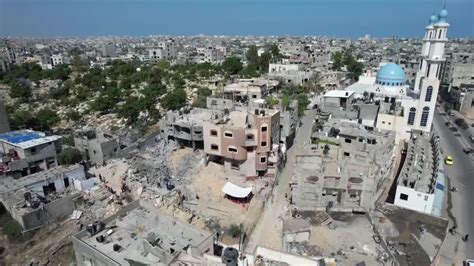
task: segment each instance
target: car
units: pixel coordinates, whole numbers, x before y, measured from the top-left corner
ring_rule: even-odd
[[[463,265],[466,266],[474,266],[474,260],[472,259],[466,259],[468,260],[464,261]]]
[[[471,135],[469,138],[472,143],[474,143],[474,135]]]
[[[454,162],[453,161],[452,155],[451,157],[450,155],[446,157],[445,160],[445,164],[448,165],[453,165]]]
[[[448,127],[452,126],[451,125],[451,121],[450,123],[449,121],[444,124]]]
[[[455,126],[451,126],[453,127],[450,127],[450,130],[454,132],[457,132],[458,130]]]
[[[471,148],[469,148],[465,147],[464,149],[463,147],[463,152],[467,154],[469,154],[473,152],[474,152],[474,150]]]

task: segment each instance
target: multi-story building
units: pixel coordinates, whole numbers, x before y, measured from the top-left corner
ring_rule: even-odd
[[[267,174],[271,175],[276,173],[277,168],[280,156],[280,112],[272,109],[263,109],[255,108],[255,109],[244,111],[231,111],[223,116],[222,118],[205,121],[203,125],[204,143],[204,150],[207,155],[208,160],[223,164],[226,170],[233,171],[242,175],[248,176],[263,176]]]
[[[457,65],[470,64],[474,64],[474,53],[464,52],[448,52],[450,53],[446,53],[446,60],[444,64],[443,65],[442,72],[441,77],[442,75],[442,81],[445,83],[450,83],[453,77],[454,67]]]
[[[312,143],[307,145],[304,151],[296,156],[296,165],[294,169],[294,177],[292,188],[291,204],[298,210],[318,211],[328,209],[344,211],[366,211],[373,209],[375,202],[382,192],[389,187],[389,180],[394,176],[395,160],[395,134],[389,131],[379,130],[369,130],[355,121],[349,122],[330,118],[319,131],[313,133],[311,137]]]
[[[256,78],[254,79],[239,79],[233,83],[229,84],[224,87],[224,93],[226,98],[231,99],[235,102],[245,102],[251,99],[261,99],[275,91],[279,83],[277,80],[273,80],[260,78]]]
[[[163,41],[158,43],[158,47],[153,49],[149,50],[149,57],[152,62],[155,62],[161,60],[171,60],[176,59],[177,51],[176,44],[175,40],[171,40]]]
[[[0,164],[0,173],[17,177],[27,175],[46,170],[58,165],[57,154],[61,147],[60,142],[61,137],[56,135],[48,136],[43,133],[30,130],[21,130],[0,134],[0,153],[2,157],[2,160]]]
[[[212,256],[214,252],[214,234],[193,227],[161,212],[155,207],[144,202],[134,201],[113,215],[100,222],[96,222],[87,227],[82,231],[76,234],[72,238],[76,261],[78,266],[95,265],[188,265],[194,264],[203,265],[209,265],[208,262],[198,260],[206,254]]]
[[[442,215],[445,193],[446,179],[443,172],[443,164],[439,149],[437,137],[428,133],[414,133],[408,144],[406,158],[398,177],[397,182],[396,191],[393,204],[406,208],[438,216]]]
[[[100,166],[104,164],[108,160],[114,157],[120,149],[120,144],[118,140],[111,135],[101,132],[97,132],[93,130],[89,130],[91,131],[78,132],[74,138],[74,142],[75,146],[81,153],[84,161],[90,161],[94,165]]]
[[[225,60],[226,56],[226,50],[221,47],[207,46],[205,47],[200,47],[196,48],[197,54],[196,62],[201,63],[208,63],[219,64],[223,62]]]
[[[54,67],[55,66],[63,64],[63,56],[59,54],[54,54],[56,55],[52,55],[50,58],[51,65]]]
[[[466,84],[462,83],[457,86],[453,86],[450,90],[450,101],[452,105],[453,109],[457,110],[466,117],[470,119],[474,119],[474,84]]]

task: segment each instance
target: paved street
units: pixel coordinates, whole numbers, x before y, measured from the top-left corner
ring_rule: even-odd
[[[466,255],[474,258],[474,208],[470,205],[474,203],[474,193],[472,193],[474,186],[474,166],[473,155],[467,155],[461,150],[467,145],[471,145],[464,136],[454,136],[453,132],[444,123],[452,118],[448,116],[442,116],[436,111],[433,123],[434,130],[440,137],[441,148],[445,156],[449,155],[453,156],[454,162],[454,166],[445,166],[450,185],[458,188],[458,192],[451,192],[452,215],[455,219],[450,218],[450,225],[456,222],[458,234],[454,236],[449,235],[447,242],[441,253],[445,260],[448,261],[451,259],[458,263],[462,261]],[[461,235],[470,234],[470,240],[465,244],[461,239]],[[448,196],[448,205],[450,205],[449,200]]]
[[[248,252],[253,252],[256,246],[262,246],[279,250],[281,249],[282,241],[281,237],[282,223],[281,217],[284,215],[287,210],[287,200],[284,194],[289,192],[289,182],[293,174],[293,166],[295,162],[295,155],[309,142],[313,121],[316,114],[316,110],[308,110],[302,120],[302,126],[299,128],[296,136],[294,145],[288,150],[286,166],[278,177],[278,184],[274,191],[272,199],[269,206],[266,206],[265,210],[260,219],[249,240],[246,250]]]

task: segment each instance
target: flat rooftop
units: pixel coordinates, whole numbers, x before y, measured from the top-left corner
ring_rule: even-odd
[[[402,169],[398,178],[398,185],[412,188],[418,191],[426,193],[434,193],[434,188],[432,180],[437,178],[434,168],[434,157],[432,145],[429,136],[425,134],[422,135],[416,135],[416,138],[411,138],[408,144],[406,158]]]
[[[39,172],[16,179],[10,176],[4,178],[0,178],[0,194],[20,189],[36,183],[51,179],[61,178],[62,174],[74,171],[83,167],[76,163],[75,165],[65,166],[59,166],[43,171]]]
[[[324,97],[331,97],[342,98],[346,98],[351,97],[354,93],[353,91],[343,90],[330,90],[332,91],[328,91],[325,95],[324,93]]]
[[[25,149],[29,148],[54,141],[55,141],[61,138],[61,136],[54,135],[52,136],[47,136],[42,132],[35,131],[31,130],[20,130],[16,131],[13,131],[1,134],[0,135],[0,141],[15,146]]]
[[[170,256],[177,256],[183,250],[190,246],[197,247],[205,241],[213,237],[212,233],[202,230],[197,229],[187,224],[182,223],[175,219],[167,215],[160,213],[159,210],[145,203],[139,203],[141,205],[123,214],[119,214],[116,218],[106,224],[106,228],[102,231],[92,236],[84,231],[75,236],[99,252],[107,256],[122,265],[129,265],[129,261],[133,261],[145,264],[156,265],[163,263],[159,257],[153,254],[152,249],[158,249],[158,253],[163,253]],[[96,238],[102,235],[106,237],[105,242],[99,243]],[[112,249],[115,244],[120,245],[121,249],[117,252]],[[113,228],[112,233],[108,234],[109,228]]]

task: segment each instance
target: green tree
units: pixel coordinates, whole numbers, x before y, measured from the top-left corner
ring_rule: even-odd
[[[60,152],[58,156],[58,160],[61,165],[69,165],[78,163],[82,161],[82,155],[80,151],[78,149],[70,147],[67,147]]]
[[[222,69],[227,73],[230,75],[235,75],[239,73],[243,69],[243,65],[240,59],[240,58],[233,56],[225,59],[225,60],[222,64]]]
[[[89,68],[89,64],[84,60],[77,54],[75,55],[74,55],[71,61],[71,63],[73,70],[78,72],[81,73],[82,73],[86,72]]]
[[[48,108],[46,108],[39,110],[36,114],[35,119],[37,123],[37,129],[41,131],[43,131],[51,129],[51,127],[55,126],[60,120],[59,116],[55,112]]]
[[[178,109],[186,104],[186,92],[182,89],[176,89],[171,92],[165,95],[162,100],[162,105],[165,109],[174,110]]]
[[[271,108],[279,103],[279,101],[276,97],[272,96],[267,96],[266,98],[265,96],[265,101],[268,107]]]
[[[166,60],[160,60],[157,64],[157,68],[161,70],[166,70],[170,68],[170,62]]]
[[[255,45],[251,45],[253,46],[250,46],[246,53],[246,57],[248,64],[248,66],[252,66],[256,69],[258,69],[259,61],[258,50],[256,46]]]
[[[280,53],[280,51],[278,45],[274,43],[270,48],[270,51],[273,59],[277,60],[281,58],[283,56]]]
[[[10,96],[13,98],[20,98],[24,100],[26,100],[30,98],[31,96],[31,88],[18,82],[14,82],[11,87],[10,92]]]
[[[268,72],[268,69],[270,61],[272,58],[272,56],[270,52],[263,52],[259,58],[259,70],[261,73],[265,73]]]
[[[334,53],[333,54],[333,70],[340,71],[344,65],[344,54],[342,52],[338,51]]]
[[[27,110],[25,110],[17,109],[16,111],[12,112],[9,111],[10,116],[9,119],[10,124],[12,129],[16,130],[20,129],[24,129],[33,128],[33,126],[34,118],[31,111]]]
[[[207,97],[212,95],[212,91],[208,88],[204,87],[200,87],[197,92],[197,96],[194,103],[193,104],[194,107],[206,108],[207,104]]]

